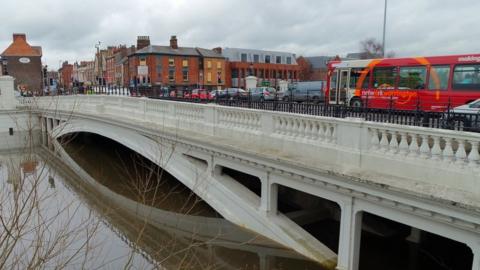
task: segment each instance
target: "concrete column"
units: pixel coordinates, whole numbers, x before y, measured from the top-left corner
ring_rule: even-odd
[[[53,129],[53,119],[51,118],[46,118],[47,122],[47,146],[50,148],[52,144],[51,143],[51,133]]]
[[[270,175],[268,172],[267,175],[261,179],[261,185],[262,183],[261,192],[261,201],[260,210],[266,213],[267,214],[274,214],[274,216],[277,212],[278,192],[278,185],[276,184],[272,184],[270,180]]]
[[[354,209],[354,198],[353,198],[341,204],[340,235],[338,253],[338,260],[336,270],[358,270],[360,251],[362,220],[362,212]]]
[[[16,108],[17,102],[14,91],[14,78],[10,76],[0,76],[0,109],[7,110],[11,110]]]
[[[43,145],[47,145],[47,127],[46,118],[42,117],[40,119],[41,127],[42,143]]]
[[[473,253],[473,257],[472,270],[480,270],[480,242],[476,242],[478,243],[470,244],[469,246],[471,249]]]

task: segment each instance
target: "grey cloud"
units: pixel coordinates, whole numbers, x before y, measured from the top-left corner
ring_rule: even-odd
[[[102,45],[134,44],[137,35],[150,35],[153,44],[167,44],[170,35],[177,34],[181,46],[196,46],[209,48],[219,46],[282,50],[292,51],[298,55],[342,55],[359,50],[359,41],[369,37],[382,38],[383,0],[340,0],[336,1],[318,0],[245,0],[241,1],[221,0],[107,0],[103,1],[89,0],[76,1],[54,0],[23,0],[5,2],[2,9],[11,11],[0,27],[0,50],[9,45],[12,32],[26,32],[31,44],[43,46],[44,60],[52,67],[58,66],[59,60],[75,60],[92,59],[95,50],[94,46],[97,41],[102,41]],[[480,37],[480,29],[476,20],[480,2],[475,0],[433,0],[395,1],[389,0],[387,30],[387,50],[395,51],[398,56],[419,55],[434,55],[476,52]]]

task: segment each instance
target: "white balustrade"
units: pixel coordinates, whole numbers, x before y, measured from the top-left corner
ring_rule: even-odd
[[[447,163],[454,163],[459,166],[468,165],[470,167],[479,168],[480,157],[479,146],[480,136],[473,134],[459,133],[454,131],[419,128],[423,131],[414,131],[416,127],[397,127],[393,128],[386,128],[370,127],[369,132],[370,136],[369,147],[372,152],[386,153],[403,159],[404,156],[426,160],[439,161]]]
[[[227,140],[231,140],[231,144],[248,141],[247,147],[252,147],[251,151],[271,150],[287,157],[298,157],[307,162],[312,162],[311,166],[326,166],[327,170],[337,170],[341,173],[353,171],[359,175],[376,175],[404,177],[421,181],[440,182],[445,185],[455,186],[458,182],[452,182],[457,175],[463,174],[463,190],[475,189],[478,176],[480,172],[480,134],[382,123],[367,122],[360,119],[341,119],[227,107],[209,104],[182,103],[171,101],[113,96],[99,96],[89,95],[83,96],[37,98],[23,102],[22,107],[38,108],[42,111],[69,110],[75,109],[78,113],[99,117],[108,117],[120,121],[145,121],[147,127],[149,122],[155,123],[161,119],[161,125],[150,125],[153,127],[178,128],[179,135],[183,129],[190,134],[214,136]]]

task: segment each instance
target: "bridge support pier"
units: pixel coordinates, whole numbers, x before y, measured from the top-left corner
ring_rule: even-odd
[[[278,186],[277,184],[273,184],[272,185],[270,177],[271,179],[270,173],[267,173],[266,176],[261,178],[261,202],[260,209],[266,213],[267,214],[274,214],[274,216],[277,212],[278,190]]]
[[[473,257],[472,270],[480,270],[480,243],[475,243],[474,245],[470,244],[469,247],[471,248],[473,255]]]
[[[339,247],[338,250],[337,270],[358,270],[360,255],[360,248],[362,225],[362,218],[363,212],[356,209],[354,205],[355,201],[354,197],[343,202],[340,206],[341,210],[340,231]]]

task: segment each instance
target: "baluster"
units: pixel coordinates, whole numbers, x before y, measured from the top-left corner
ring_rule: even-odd
[[[479,153],[478,142],[474,141],[471,141],[471,150],[469,154],[467,159],[470,167],[476,167],[478,166],[478,162],[480,159]]]
[[[428,141],[428,135],[420,135],[422,139],[420,149],[420,157],[426,159],[430,157],[430,149]]]
[[[321,133],[320,135],[321,126],[319,122],[315,121],[313,121],[312,124],[312,139],[317,140],[321,139]]]
[[[388,150],[389,144],[387,134],[387,130],[385,129],[384,128],[381,132],[381,136],[380,145],[383,152],[387,152]]]
[[[369,130],[372,132],[371,133],[370,148],[375,151],[379,149],[380,147],[380,142],[378,134],[378,129],[373,128]]]
[[[440,160],[440,158],[442,151],[440,147],[440,137],[438,136],[434,136],[433,139],[433,146],[431,150],[432,160]]]
[[[417,156],[418,154],[419,149],[417,136],[416,134],[412,134],[411,137],[411,142],[409,146],[409,151],[408,156],[413,157]]]
[[[460,165],[462,165],[465,163],[467,155],[466,156],[465,145],[465,141],[463,140],[459,140],[458,143],[458,147],[456,153],[455,152],[456,162],[454,162]]]
[[[278,127],[278,133],[282,135],[286,134],[285,133],[285,122],[283,118],[282,117],[278,117],[277,119]]]
[[[331,127],[329,123],[325,123],[325,141],[330,142],[332,138],[332,134]]]
[[[336,126],[335,124],[331,124],[331,141],[336,143]]]
[[[408,141],[407,133],[405,132],[401,132],[400,135],[400,139],[399,150],[400,154],[405,155],[409,154],[408,153],[409,148]]]
[[[389,145],[389,152],[392,154],[396,154],[398,151],[399,144],[398,143],[397,136],[397,132],[393,131],[391,133],[391,139]]]
[[[452,138],[445,138],[445,145],[442,155],[443,160],[449,163],[453,161],[454,159],[454,154],[452,146]]]
[[[312,140],[314,139],[314,122],[311,120],[307,120],[307,131],[306,138]]]

